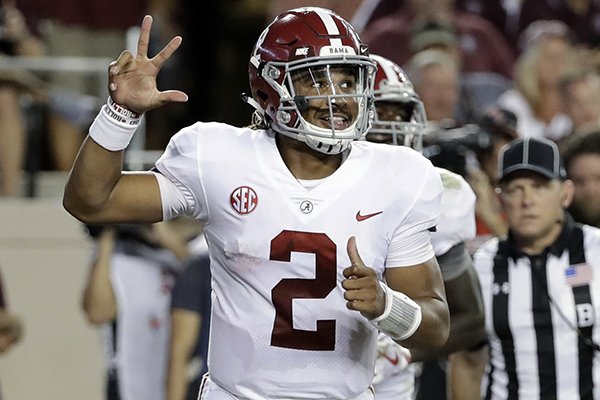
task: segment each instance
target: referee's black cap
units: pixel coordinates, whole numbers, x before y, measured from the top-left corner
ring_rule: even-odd
[[[540,174],[549,179],[557,179],[562,180],[566,178],[566,173],[559,152],[557,145],[551,140],[540,138],[532,138],[529,137],[517,139],[504,146],[499,157],[499,172],[498,179],[504,182],[511,173],[524,170],[532,171]]]

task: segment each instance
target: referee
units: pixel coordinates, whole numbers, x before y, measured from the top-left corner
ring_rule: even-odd
[[[516,140],[505,146],[500,156],[499,173],[500,198],[509,226],[508,238],[490,240],[475,253],[474,264],[480,278],[486,314],[486,328],[488,336],[488,350],[480,353],[480,366],[486,365],[480,385],[472,385],[472,390],[481,389],[481,394],[465,393],[465,398],[534,400],[539,399],[600,399],[600,326],[595,316],[600,316],[600,229],[575,223],[565,211],[573,197],[573,183],[566,179],[556,144],[544,139],[525,138]]]

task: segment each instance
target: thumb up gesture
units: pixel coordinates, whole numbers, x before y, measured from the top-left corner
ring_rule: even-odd
[[[345,290],[344,297],[347,302],[346,304],[348,309],[358,311],[366,318],[370,320],[379,316],[384,312],[385,306],[385,294],[380,285],[375,271],[365,265],[361,258],[357,248],[355,236],[349,238],[347,245],[347,251],[352,265],[344,269],[343,274],[345,278],[342,282],[342,286]]]

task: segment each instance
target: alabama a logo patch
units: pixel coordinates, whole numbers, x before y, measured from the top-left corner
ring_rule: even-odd
[[[314,206],[312,202],[308,200],[305,200],[301,202],[300,207],[301,212],[305,214],[308,214],[312,212],[314,208]]]
[[[240,186],[233,191],[230,196],[230,204],[232,207],[238,214],[243,215],[248,214],[255,210],[258,204],[258,197],[255,191],[251,187],[247,186]]]

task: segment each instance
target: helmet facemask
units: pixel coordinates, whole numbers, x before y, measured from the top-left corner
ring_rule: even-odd
[[[399,95],[394,99],[385,100],[375,99],[375,108],[376,110],[373,125],[368,134],[369,140],[397,145],[402,145],[414,148],[419,151],[422,149],[422,138],[426,125],[424,106],[418,97],[410,97],[399,99],[404,96]]]
[[[363,137],[369,128],[374,116],[374,107],[372,95],[376,64],[368,55],[368,46],[362,43],[358,35],[349,23],[330,10],[317,7],[304,7],[283,12],[261,33],[250,58],[249,75],[252,98],[244,97],[257,111],[255,114],[262,124],[279,133],[306,143],[311,149],[326,154],[339,154],[347,148],[352,141]]]
[[[345,150],[352,141],[362,137],[369,129],[374,113],[372,98],[372,85],[375,67],[368,57],[360,56],[333,60],[325,58],[315,58],[289,62],[267,62],[261,72],[263,78],[279,94],[280,100],[275,119],[271,123],[271,127],[277,132],[304,142],[312,149],[327,154],[337,154]],[[280,71],[284,71],[284,76],[281,84],[279,83]]]
[[[376,55],[370,55],[376,63],[378,69],[374,85],[374,98],[376,111],[372,127],[368,134],[368,140],[378,142],[411,147],[418,151],[422,151],[422,137],[425,131],[427,120],[423,103],[415,91],[413,86],[399,66],[386,58]]]

